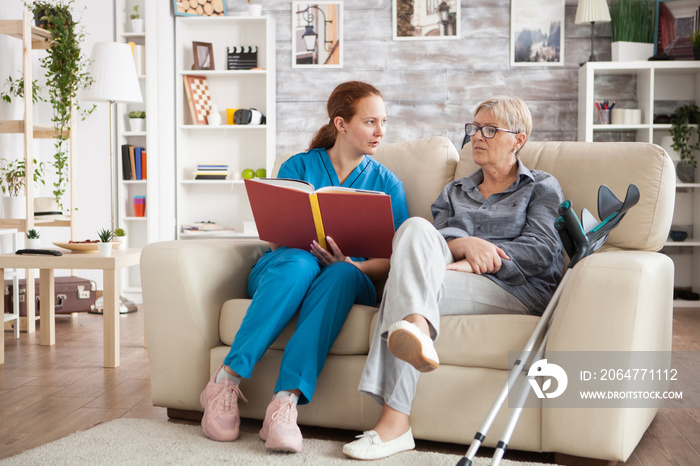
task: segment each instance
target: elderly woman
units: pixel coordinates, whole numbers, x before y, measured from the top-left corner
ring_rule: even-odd
[[[359,388],[384,406],[374,429],[358,435],[358,440],[343,446],[344,455],[358,459],[377,459],[415,448],[408,417],[420,373],[436,369],[440,363],[432,341],[438,337],[441,315],[514,313],[541,314],[554,292],[563,272],[562,247],[554,224],[563,195],[557,180],[545,172],[527,169],[518,157],[518,153],[528,139],[532,127],[530,111],[521,99],[513,97],[495,97],[480,104],[475,110],[473,122],[466,125],[466,133],[470,136],[474,161],[481,167],[470,176],[456,180],[447,185],[432,206],[433,223],[417,217],[407,220],[397,232],[394,240],[390,271],[380,309],[378,322]]]

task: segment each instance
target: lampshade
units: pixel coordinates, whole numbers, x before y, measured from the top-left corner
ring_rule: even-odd
[[[129,44],[112,42],[99,42],[94,45],[91,54],[91,63],[88,70],[94,81],[93,85],[81,95],[81,100],[94,101],[121,102],[142,102],[142,96],[139,84],[133,55]]]
[[[606,0],[579,0],[575,18],[575,24],[582,24],[596,22],[610,22],[611,20],[607,2]]]
[[[313,51],[316,46],[316,42],[318,35],[313,29],[312,25],[306,25],[304,33],[302,34],[302,38],[305,44],[306,51]]]

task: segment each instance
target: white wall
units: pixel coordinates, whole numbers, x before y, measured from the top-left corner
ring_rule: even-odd
[[[77,239],[96,239],[98,230],[110,226],[109,143],[109,119],[108,104],[100,103],[93,114],[83,121],[79,121],[77,130],[78,154],[77,188],[78,193]],[[113,23],[113,2],[109,0],[76,0],[74,4],[74,16],[85,28],[86,37],[83,48],[88,58],[94,42],[112,41],[114,36]],[[4,85],[7,76],[17,77],[22,66],[20,40],[0,35],[0,86]],[[0,135],[0,158],[18,158],[22,153],[22,139],[20,135]],[[20,19],[24,9],[21,0],[1,0],[0,5],[0,19]],[[43,228],[41,232],[43,244],[49,247],[53,241],[68,241],[70,232],[65,228]],[[21,119],[23,115],[21,100],[8,104],[0,101],[0,119]],[[53,145],[51,140],[38,140],[35,145],[38,158],[47,162],[51,162]],[[35,107],[35,121],[44,124],[50,124],[51,106],[44,103]],[[102,290],[101,271],[78,271],[79,276],[95,280]],[[44,75],[37,60],[46,52],[38,51],[34,53],[33,72],[36,79]],[[52,178],[47,176],[47,187],[38,188],[37,195],[51,196]],[[9,252],[9,243],[4,240],[2,252]]]

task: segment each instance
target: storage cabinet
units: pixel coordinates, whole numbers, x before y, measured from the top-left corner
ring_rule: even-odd
[[[662,146],[677,163],[679,159],[671,147],[670,124],[658,122],[665,116],[670,116],[676,108],[685,103],[700,103],[700,61],[653,61],[649,62],[590,62],[581,67],[579,72],[578,139],[584,141],[612,140],[650,142]],[[696,292],[700,292],[700,178],[696,170],[695,183],[683,183],[677,180],[677,192],[672,229],[686,231],[690,235],[684,242],[668,240],[662,251],[673,259],[675,266],[675,284],[677,288],[691,288]],[[595,105],[595,100],[615,102],[615,108],[641,109],[641,121],[637,123],[611,124],[600,124]],[[700,302],[677,300],[673,306],[700,308]]]
[[[118,206],[116,227],[125,229],[127,233],[127,248],[142,248],[147,244],[157,240],[157,216],[153,214],[158,204],[158,195],[155,187],[158,174],[158,151],[156,135],[159,115],[155,89],[158,71],[156,65],[146,67],[146,63],[155,64],[156,21],[155,2],[148,2],[144,0],[115,0],[115,41],[132,44],[143,101],[142,103],[116,103],[116,132],[114,152],[118,182],[117,192]],[[144,176],[139,179],[125,179],[122,150],[125,145],[129,145],[146,150]],[[129,268],[122,270],[122,292],[140,292],[141,287],[140,272],[137,268]],[[129,112],[141,110],[146,112],[146,118],[140,130],[132,131],[128,117]],[[142,27],[140,31],[134,31],[130,17],[137,5]],[[145,213],[138,216],[134,207],[135,199],[145,198]]]
[[[176,22],[176,83],[176,157],[178,238],[203,237],[250,237],[256,234],[249,231],[243,232],[244,222],[253,221],[242,178],[243,171],[264,169],[270,174],[275,156],[275,27],[271,17],[177,17]],[[220,125],[196,124],[192,118],[184,81],[187,76],[205,77],[212,104],[217,107],[221,121]],[[227,70],[227,48],[248,46],[257,51],[257,68]],[[228,124],[228,114],[234,109],[258,109],[266,118],[266,124]],[[193,70],[194,57],[193,42],[211,44],[214,69]],[[225,179],[194,179],[200,165],[225,165],[228,173]],[[219,231],[197,232],[182,229],[183,225],[189,225],[209,221],[224,229]]]

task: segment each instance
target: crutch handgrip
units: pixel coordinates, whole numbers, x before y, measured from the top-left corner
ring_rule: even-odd
[[[586,243],[586,237],[578,217],[572,207],[572,203],[569,201],[563,201],[559,207],[559,215],[563,218],[566,229],[574,243],[578,245]]]

